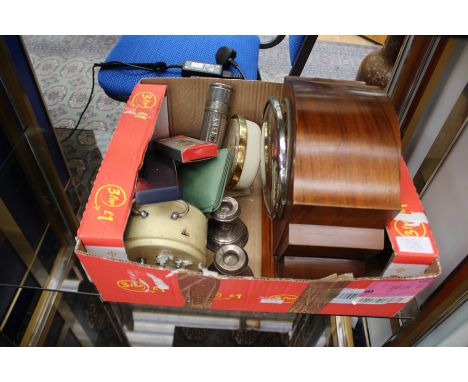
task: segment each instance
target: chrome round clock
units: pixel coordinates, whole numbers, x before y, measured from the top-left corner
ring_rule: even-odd
[[[277,218],[282,210],[282,203],[286,196],[287,188],[286,180],[288,163],[287,162],[287,156],[286,129],[280,102],[276,97],[269,97],[263,113],[262,136],[261,146],[260,150],[261,154],[261,169],[263,192],[263,199],[270,218]]]
[[[279,196],[279,202],[277,214],[278,219],[282,217],[283,211],[287,203],[287,197],[291,170],[293,158],[292,151],[293,153],[293,142],[294,132],[293,113],[290,100],[287,98],[282,101],[281,106],[282,113],[284,122],[285,134],[286,148],[286,152],[284,166],[284,187],[282,187],[281,192]]]

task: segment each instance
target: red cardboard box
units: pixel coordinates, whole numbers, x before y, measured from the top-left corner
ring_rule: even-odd
[[[401,211],[387,227],[387,232],[393,248],[397,249],[393,254],[391,259],[383,275],[386,276],[397,276],[404,277],[419,276],[423,275],[438,257],[439,253],[429,223],[407,167],[402,159],[400,168],[401,174],[401,192],[402,196]]]
[[[137,172],[141,165],[146,147],[156,131],[159,136],[167,134],[167,119],[171,133],[198,137],[202,125],[204,102],[210,82],[222,82],[231,85],[234,90],[231,106],[231,114],[239,114],[260,124],[264,105],[269,96],[281,97],[282,84],[255,81],[225,80],[202,78],[181,78],[177,79],[146,79],[136,86],[126,105],[96,179],[78,233],[76,253],[104,300],[140,304],[202,308],[216,310],[230,310],[264,312],[289,312],[319,314],[390,317],[395,315],[413,298],[430,284],[440,273],[439,254],[422,206],[404,162],[401,167],[401,193],[402,211],[387,227],[387,235],[392,247],[391,260],[382,277],[354,278],[350,275],[334,275],[318,280],[293,280],[262,277],[261,260],[263,248],[262,235],[262,201],[260,180],[256,180],[251,195],[239,198],[242,211],[242,219],[248,226],[250,237],[246,247],[250,260],[250,265],[256,277],[214,277],[184,270],[170,270],[127,261],[123,240],[125,225],[130,212]],[[165,109],[164,97],[167,89],[168,104]]]
[[[167,107],[160,112],[161,108],[165,102],[166,86],[137,85],[126,104],[114,133],[107,153],[102,162],[91,192],[77,233],[79,238],[89,252],[107,258],[123,260],[127,259],[124,248],[123,235],[131,208],[136,182],[137,173],[142,164],[145,152],[150,140],[154,137],[168,136],[167,113]]]

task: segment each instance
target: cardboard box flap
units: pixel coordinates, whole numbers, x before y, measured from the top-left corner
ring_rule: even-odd
[[[394,251],[394,262],[402,264],[423,264],[430,265],[440,255],[421,201],[417,192],[414,186],[413,180],[402,157],[400,163],[401,193],[401,211],[387,226],[387,232]]]
[[[86,247],[107,247],[114,248],[114,253],[124,246],[123,237],[132,203],[138,169],[141,167],[145,151],[149,142],[153,135],[158,115],[165,96],[166,86],[137,85],[134,89],[124,108],[108,149],[95,180],[78,231],[78,235]]]
[[[199,137],[203,120],[204,109],[210,83],[221,83],[229,85],[233,87],[233,91],[229,115],[240,114],[245,118],[253,121],[260,125],[262,121],[264,108],[269,96],[273,96],[281,99],[282,93],[282,83],[276,83],[253,81],[229,80],[221,79],[192,77],[194,78],[152,78],[142,79],[141,83],[146,84],[163,84],[168,86],[169,110],[170,129],[172,135],[181,134],[197,138]],[[178,100],[178,102],[171,102],[171,100]]]

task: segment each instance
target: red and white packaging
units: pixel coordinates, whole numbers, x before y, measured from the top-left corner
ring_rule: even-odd
[[[291,280],[287,279],[215,276],[183,270],[171,270],[127,261],[123,240],[127,220],[130,212],[137,173],[143,161],[144,153],[160,121],[169,120],[171,132],[197,136],[198,131],[189,130],[194,126],[201,126],[203,115],[203,96],[211,82],[223,82],[233,87],[236,95],[230,108],[259,124],[262,113],[262,106],[269,95],[281,97],[283,85],[256,81],[228,80],[201,78],[180,78],[176,79],[146,79],[136,86],[126,105],[96,179],[79,229],[75,252],[105,301],[140,304],[226,310],[265,312],[288,312],[318,314],[391,317],[395,315],[412,299],[429,285],[441,272],[437,247],[410,175],[403,161],[401,168],[401,197],[402,211],[387,227],[386,232],[392,247],[389,265],[382,277],[353,278],[349,275],[334,275],[318,280]],[[246,212],[243,218],[250,232],[255,232],[262,223],[262,215]],[[247,197],[250,205],[262,204],[261,191],[257,190]],[[251,259],[261,263],[262,249],[248,253]],[[167,109],[163,108],[166,86],[160,84],[167,84],[170,90]],[[397,268],[411,269],[412,265],[418,270],[399,272]],[[158,112],[169,113],[158,118]],[[184,101],[191,98],[191,104]]]
[[[216,144],[199,140],[194,138],[182,135],[178,135],[176,136],[157,140],[156,144],[158,150],[175,160],[184,163],[203,160],[217,157],[218,153],[218,149]]]
[[[111,259],[127,260],[124,247],[123,236],[131,208],[138,171],[143,161],[146,149],[154,134],[156,128],[168,133],[168,128],[164,122],[161,126],[158,121],[167,121],[167,116],[161,116],[159,112],[164,102],[166,90],[166,85],[145,85],[139,84],[135,88],[126,104],[96,178],[85,209],[77,234],[79,238],[89,253]]]
[[[401,192],[405,197],[401,205],[401,211],[387,227],[387,232],[393,248],[396,249],[389,262],[383,274],[385,276],[394,276],[403,277],[422,276],[439,256],[439,252],[436,244],[425,212],[414,185],[408,169],[402,158],[400,167],[401,179]]]

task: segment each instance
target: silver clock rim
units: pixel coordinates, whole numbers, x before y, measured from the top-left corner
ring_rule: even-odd
[[[264,146],[264,153],[262,174],[267,179],[262,179],[263,189],[263,199],[269,215],[272,219],[277,217],[282,199],[285,192],[287,170],[286,172],[286,149],[287,147],[285,131],[285,126],[280,101],[274,97],[269,97],[268,101],[264,109],[262,127],[263,135],[262,143]],[[273,113],[274,127],[269,126],[268,119],[270,111]],[[271,184],[267,182],[269,171],[271,174]],[[273,155],[273,147],[276,147],[275,155]],[[276,129],[275,134],[272,134],[272,128]],[[273,138],[276,142],[271,142]]]

